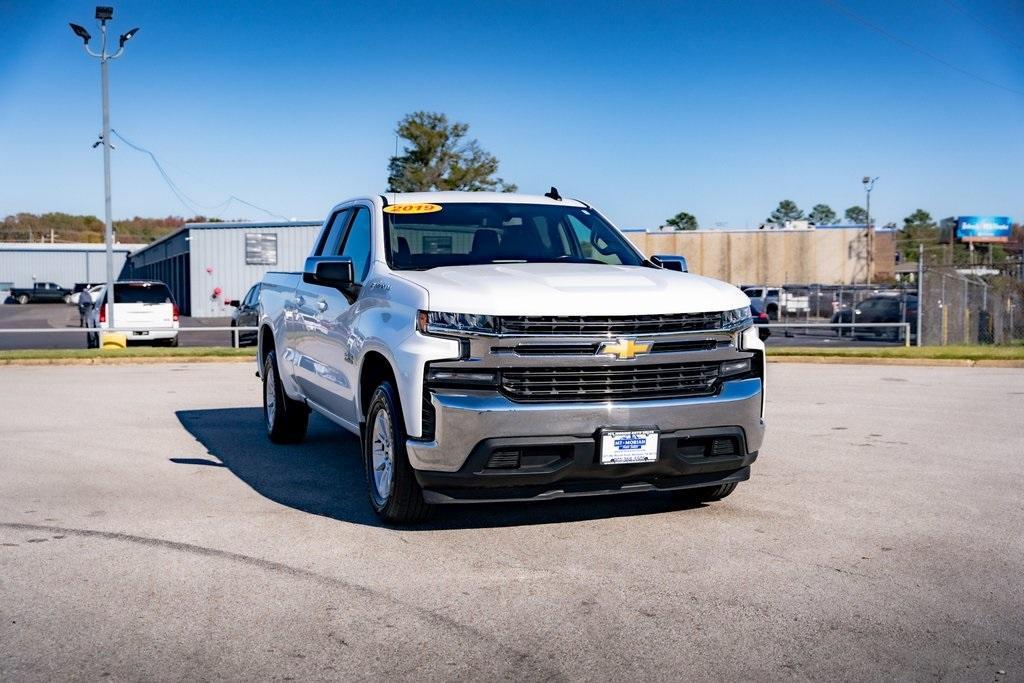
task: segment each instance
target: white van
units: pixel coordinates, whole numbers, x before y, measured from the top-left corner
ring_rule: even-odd
[[[168,287],[160,281],[131,280],[114,282],[114,321],[117,329],[125,330],[128,343],[155,343],[178,347],[179,310]],[[102,330],[109,328],[109,302],[105,291],[90,316],[88,326]],[[88,348],[97,348],[99,344],[99,334],[88,334]]]

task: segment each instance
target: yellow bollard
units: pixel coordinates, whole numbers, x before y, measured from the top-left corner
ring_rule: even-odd
[[[101,349],[107,350],[126,349],[127,343],[127,338],[125,334],[113,332],[103,332],[100,336],[100,345]]]

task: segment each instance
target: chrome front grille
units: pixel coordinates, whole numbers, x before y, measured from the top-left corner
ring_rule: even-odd
[[[500,317],[500,334],[536,336],[607,336],[682,333],[722,329],[723,317],[721,312],[623,316],[524,316]]]
[[[575,368],[553,367],[505,368],[500,373],[501,392],[513,401],[528,402],[623,400],[635,400],[700,396],[713,394],[717,388],[720,363],[680,363],[637,365],[631,364],[582,367]]]

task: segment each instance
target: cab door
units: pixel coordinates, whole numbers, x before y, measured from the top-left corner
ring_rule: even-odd
[[[359,205],[354,208],[352,219],[336,254],[351,258],[353,266],[354,285],[351,290],[343,292],[337,289],[322,287],[318,301],[320,308],[320,320],[327,333],[318,340],[321,345],[321,357],[329,359],[331,372],[322,379],[331,381],[328,387],[330,395],[326,407],[337,416],[354,425],[358,424],[358,413],[357,409],[359,378],[355,359],[358,355],[360,340],[356,327],[358,316],[361,309],[360,294],[372,262],[372,221],[370,205]]]
[[[327,407],[330,401],[330,386],[334,383],[325,377],[332,375],[330,359],[325,357],[327,347],[323,340],[327,333],[322,318],[327,308],[326,299],[331,289],[309,283],[301,279],[289,305],[290,329],[290,352],[295,379],[308,399]],[[337,253],[352,215],[351,206],[337,210],[333,215],[314,252],[314,256],[332,255]]]

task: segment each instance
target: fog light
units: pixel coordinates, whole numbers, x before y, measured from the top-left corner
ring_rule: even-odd
[[[520,452],[518,449],[496,450],[489,459],[487,467],[497,469],[511,469],[520,467]]]
[[[728,361],[722,363],[720,369],[720,374],[724,377],[742,374],[750,372],[751,368],[751,360],[748,358],[740,360]]]

